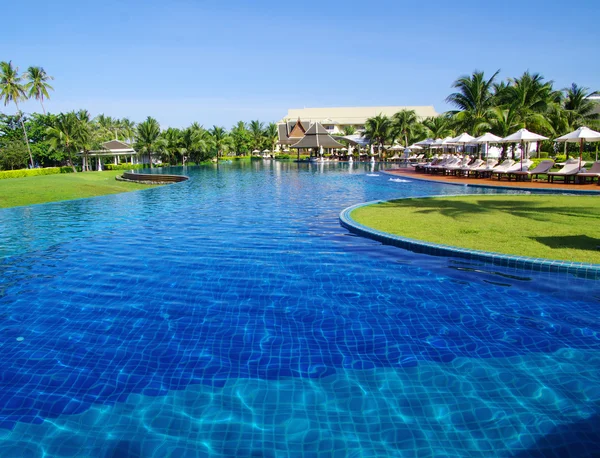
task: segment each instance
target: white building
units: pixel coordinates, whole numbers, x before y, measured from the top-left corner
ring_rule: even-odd
[[[345,127],[351,126],[357,131],[363,131],[367,119],[381,114],[390,117],[402,110],[414,110],[420,120],[438,115],[433,106],[377,106],[373,107],[344,107],[289,109],[287,114],[278,123],[279,144],[284,145],[295,143],[314,122],[319,122],[331,134],[343,134]]]

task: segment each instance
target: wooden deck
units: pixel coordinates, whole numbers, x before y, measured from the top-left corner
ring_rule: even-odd
[[[412,166],[407,168],[385,170],[385,172],[399,176],[414,179],[436,182],[440,182],[459,185],[465,185],[493,187],[505,187],[525,189],[546,189],[569,192],[579,192],[583,191],[587,192],[600,193],[600,186],[597,182],[584,184],[566,184],[561,181],[556,181],[553,183],[548,183],[546,179],[535,181],[509,181],[505,178],[501,180],[497,178],[469,178],[454,176],[448,176],[428,174],[415,171]]]

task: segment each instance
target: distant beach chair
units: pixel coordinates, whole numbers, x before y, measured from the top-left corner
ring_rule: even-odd
[[[592,165],[590,169],[584,172],[577,173],[576,177],[579,183],[583,184],[587,182],[593,182],[594,178],[598,178],[599,185],[600,183],[600,161],[595,161]]]
[[[536,167],[531,170],[527,170],[521,171],[522,170],[513,171],[508,173],[509,182],[514,175],[516,181],[522,181],[527,180],[531,181],[533,177],[538,177],[538,175],[548,173],[554,165],[554,160],[544,160],[539,163]]]
[[[566,163],[560,171],[556,172],[547,172],[548,182],[553,183],[555,177],[562,177],[565,184],[571,182],[575,182],[577,175],[586,162],[582,161],[580,165],[579,160],[575,161],[577,162]]]

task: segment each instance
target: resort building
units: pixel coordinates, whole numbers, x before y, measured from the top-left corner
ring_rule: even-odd
[[[351,126],[358,132],[363,131],[367,119],[381,114],[390,117],[402,110],[414,110],[419,118],[433,117],[438,115],[433,106],[375,106],[373,107],[344,107],[289,109],[287,114],[278,123],[279,144],[285,147],[297,142],[314,122],[318,122],[326,129],[329,134],[344,134],[344,128]]]

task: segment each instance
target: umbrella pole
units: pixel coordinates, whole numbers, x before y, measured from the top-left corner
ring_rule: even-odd
[[[581,139],[580,144],[580,150],[579,165],[579,169],[581,169],[582,158],[583,150],[583,139]]]

